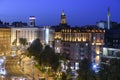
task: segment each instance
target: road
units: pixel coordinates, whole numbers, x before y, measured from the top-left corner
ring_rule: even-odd
[[[7,55],[6,58],[5,64],[5,68],[7,72],[7,76],[6,74],[3,79],[1,79],[1,75],[0,78],[0,80],[8,80],[12,80],[12,77],[24,77],[30,79],[28,80],[32,80],[33,76],[33,74],[32,70],[34,70],[34,80],[38,80],[38,78],[43,77],[43,74],[34,66],[33,65],[31,62],[33,61],[29,58],[27,57],[25,57],[25,58],[21,60],[21,66],[18,64],[19,58],[18,56],[13,57],[9,55]],[[49,78],[48,80],[54,80],[50,78]]]
[[[24,73],[22,72],[21,68],[18,64],[18,60],[19,60],[18,56],[15,57],[7,56],[6,59],[5,67],[7,72],[7,76],[6,74],[5,79],[8,79],[9,80],[13,77],[25,77]]]

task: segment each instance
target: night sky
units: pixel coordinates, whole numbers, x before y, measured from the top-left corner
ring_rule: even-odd
[[[120,23],[120,0],[0,0],[0,19],[3,21],[11,22],[16,21],[20,21],[27,22],[28,24],[29,20],[29,16],[35,16],[36,18],[36,25],[41,26],[51,25],[55,25],[59,24],[60,20],[60,16],[63,9],[64,10],[67,18],[67,22],[68,24],[73,26],[78,25],[90,25],[94,24],[98,21],[102,20],[106,20],[107,18],[107,10],[108,6],[110,6],[111,18],[112,21],[116,21]]]

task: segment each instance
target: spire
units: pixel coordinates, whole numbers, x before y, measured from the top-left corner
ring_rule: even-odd
[[[66,21],[66,16],[63,9],[61,16],[61,20],[60,24],[67,24]]]
[[[108,21],[108,29],[110,29],[110,7],[108,7],[108,15],[107,13]]]
[[[65,15],[64,10],[62,11],[62,15]]]
[[[108,16],[110,16],[110,7],[108,7]]]

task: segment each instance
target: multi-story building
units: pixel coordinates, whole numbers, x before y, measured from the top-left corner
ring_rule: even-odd
[[[101,59],[101,63],[106,64],[110,64],[110,62],[114,59],[120,59],[120,24],[119,24],[115,22],[110,22],[110,10],[108,7],[108,28],[106,30],[105,37],[105,41],[104,39],[105,43],[105,44],[102,51]]]
[[[6,53],[6,52],[10,51],[11,45],[10,46],[11,41],[10,37],[11,39],[11,28],[7,27],[2,27],[4,26],[0,27],[0,54],[2,52]]]
[[[39,38],[37,36],[38,28],[32,27],[33,28],[29,27],[18,27],[20,28],[16,27],[11,27],[11,46],[12,44],[16,39],[17,43],[18,46],[19,42],[20,37],[21,38],[25,38],[26,39],[28,43],[30,43],[37,38]]]
[[[51,26],[45,26],[43,27],[39,27],[38,30],[38,37],[43,45],[49,45],[53,46],[54,38],[54,33],[55,31],[54,30],[49,27]]]
[[[105,44],[103,48],[103,51],[101,57],[101,63],[108,64],[109,64],[109,62],[113,59],[120,59],[120,29],[117,30],[113,29],[115,30],[112,29],[110,30],[106,30],[105,37]]]
[[[32,41],[38,38],[39,38],[41,43],[44,45],[49,45],[53,46],[54,36],[54,30],[50,28],[50,26],[41,27],[35,26],[35,17],[34,16],[30,16],[29,20],[30,18],[30,26],[27,26],[23,25],[25,26],[19,25],[18,26],[12,25],[7,26],[9,27],[10,31],[10,36],[8,40],[7,38],[7,42],[9,40],[10,43],[8,44],[11,45],[11,50],[14,51],[17,49],[16,46],[16,45],[20,47],[21,46],[19,42],[20,38],[22,38],[26,39],[28,45],[26,45],[26,49],[32,42]],[[9,31],[6,33],[6,31],[1,28],[0,27],[1,32],[1,34],[4,30],[6,34],[5,37]],[[5,28],[7,31],[8,28],[6,27],[2,27]],[[0,38],[2,40],[3,40],[1,36]],[[3,43],[3,41],[0,42]],[[16,25],[18,24],[17,22]],[[20,24],[22,24],[21,22]]]
[[[95,58],[96,55],[100,53],[102,45],[104,45],[104,32],[106,32],[102,29],[98,28],[91,28],[93,29],[87,28],[69,28],[67,29],[61,29],[61,31],[59,32],[55,32],[55,52],[58,53],[65,53],[70,55],[70,59],[76,61],[78,61],[84,57],[88,57],[90,58],[92,54],[92,59]],[[97,58],[98,60],[98,57]]]
[[[42,44],[45,45],[43,44],[47,45],[45,44],[49,44],[53,45],[54,37],[54,30],[51,29],[50,26],[41,27],[35,26],[35,19],[37,19],[33,16],[30,16],[29,19],[29,24],[31,25],[27,26],[22,26],[18,25],[20,26],[16,26],[12,25],[14,26],[9,26],[11,29],[11,46],[13,42],[16,41],[18,46],[19,42],[20,37],[21,38],[25,38],[26,39],[28,44],[29,44],[34,40],[37,38],[39,38]]]
[[[78,62],[85,57],[86,57],[92,60],[92,62],[99,64],[100,60],[100,55],[102,47],[104,44],[104,36],[105,30],[101,28],[95,27],[97,26],[93,26],[77,27],[71,27],[66,24],[68,23],[62,23],[63,17],[61,17],[61,21],[59,27],[58,25],[56,29],[55,30],[55,38],[54,36],[55,40],[54,39],[55,47],[55,52],[58,53],[64,53],[68,55],[69,56],[69,60],[71,60],[73,62]],[[62,15],[61,16],[65,15],[62,11]],[[66,21],[66,17],[64,17],[65,22]]]
[[[93,26],[77,27],[71,27],[68,25],[67,25],[65,13],[63,11],[61,15],[61,20],[59,25],[55,27],[55,35],[54,39],[55,38],[54,42],[55,50],[56,53],[64,53],[68,55],[70,60],[75,62],[78,61],[79,61],[85,57],[87,57],[93,61],[94,62],[99,64],[99,59],[100,59],[99,55],[101,51],[101,48],[104,44],[104,36],[105,30],[101,28],[95,27],[97,26]]]

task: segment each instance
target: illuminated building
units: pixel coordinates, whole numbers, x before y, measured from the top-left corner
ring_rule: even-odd
[[[38,37],[43,45],[48,45],[53,46],[54,38],[54,30],[50,28],[52,27],[49,26],[45,26],[43,27],[39,27],[38,30]]]
[[[61,20],[60,24],[67,24],[66,21],[66,16],[63,10],[61,16]]]
[[[45,29],[45,37],[46,35],[45,39],[45,43],[48,44],[49,44],[49,36],[50,38],[49,31],[49,26],[46,26]]]
[[[19,39],[21,38],[25,38],[26,39],[28,43],[30,43],[37,38],[39,38],[37,36],[38,32],[37,34],[38,28],[32,27],[18,27],[20,28],[16,27],[11,27],[11,46],[12,44],[16,39],[18,45],[19,43]]]
[[[11,40],[11,29],[7,27],[0,27],[0,52],[6,52],[10,51],[11,45],[10,46]]]
[[[40,27],[31,27],[27,26],[29,27],[11,27],[11,46],[12,44],[15,40],[17,41],[17,45],[19,45],[19,40],[20,38],[24,38],[28,41],[26,42],[29,43],[29,44],[33,42],[32,41],[38,38],[39,38],[42,44],[45,45],[43,44],[53,45],[54,37],[54,30],[50,29],[50,26]]]
[[[62,28],[60,32],[55,32],[55,49],[56,53],[64,53],[69,54],[71,60],[78,61],[84,58],[84,57],[88,57],[93,59],[92,60],[97,62],[98,58],[96,59],[96,55],[97,57],[98,55],[99,56],[102,45],[104,45],[104,35],[105,31],[103,29],[97,28],[92,27],[94,28],[87,27],[81,28],[76,27],[78,28],[73,28],[63,29]]]
[[[68,57],[70,61],[74,63],[73,65],[75,66],[75,63],[80,61],[81,60],[86,57],[90,59],[93,63],[99,64],[100,62],[100,55],[102,48],[102,47],[104,44],[104,36],[105,30],[101,28],[97,27],[93,25],[81,27],[70,27],[67,23],[65,24],[59,24],[59,25],[55,27],[55,35],[54,39],[55,39],[54,41],[55,45],[54,43],[55,52],[58,53],[63,53],[69,55],[66,57]],[[62,15],[64,15],[66,14],[62,12]],[[62,23],[62,19],[61,17],[61,21]]]
[[[29,44],[34,40],[38,38],[39,38],[42,44],[45,45],[45,44],[49,45],[53,45],[54,37],[54,30],[51,29],[50,26],[41,27],[35,26],[35,19],[37,19],[33,16],[31,16],[29,17],[30,25],[28,26],[21,26],[25,23],[20,22],[16,22],[13,24],[15,24],[15,25],[14,25],[8,27],[11,27],[11,46],[12,44],[12,43],[16,41],[16,44],[19,45],[19,39],[21,38],[25,38],[26,39],[28,44]],[[19,26],[18,25],[17,24],[21,24]],[[15,27],[16,24],[17,25],[17,27],[16,25]]]

